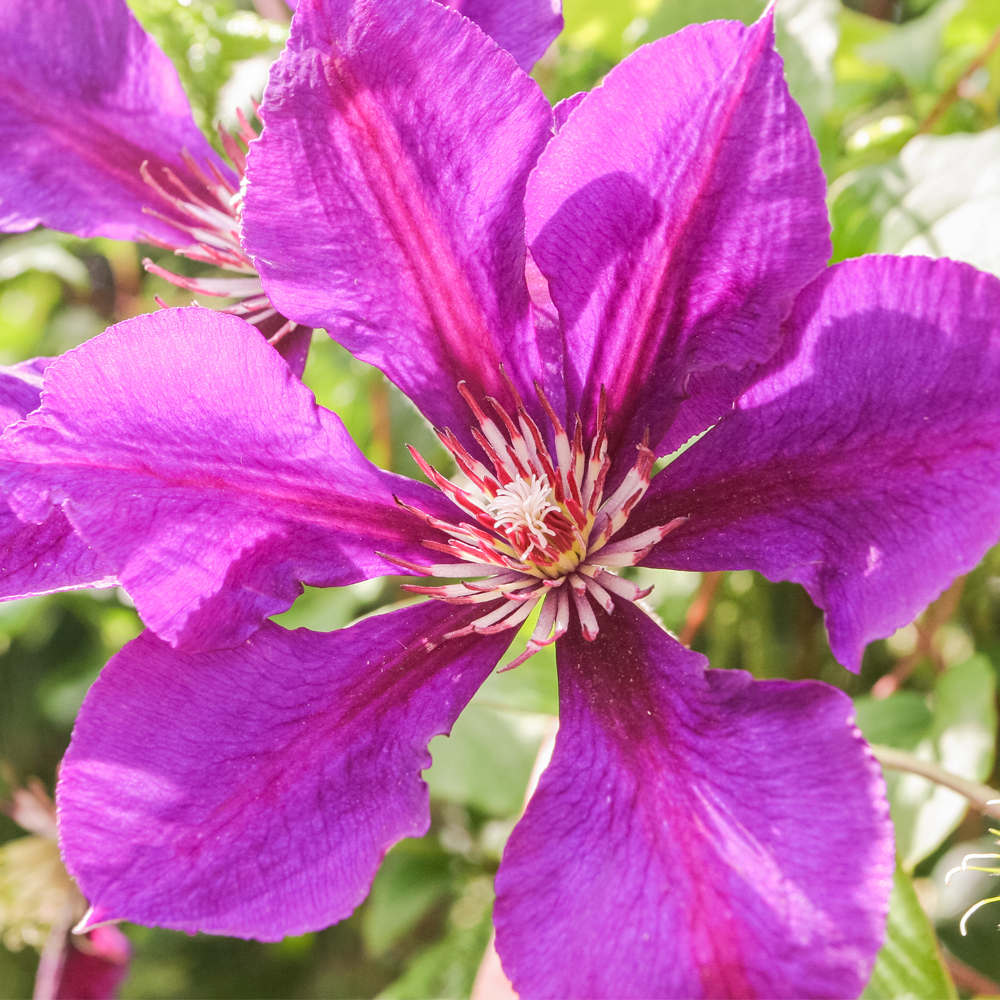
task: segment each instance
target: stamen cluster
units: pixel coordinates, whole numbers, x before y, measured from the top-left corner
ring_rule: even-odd
[[[142,262],[146,269],[173,284],[201,294],[240,299],[224,311],[238,316],[257,327],[270,344],[276,345],[298,325],[280,315],[265,293],[254,265],[243,249],[240,240],[243,200],[242,184],[246,170],[245,147],[258,136],[242,111],[237,109],[240,130],[237,139],[220,125],[218,130],[222,145],[240,180],[242,186],[236,187],[213,162],[209,162],[210,174],[205,172],[186,149],[181,151],[181,158],[202,187],[195,192],[168,167],[162,168],[162,179],[157,179],[145,162],[141,169],[142,178],[163,204],[174,209],[176,215],[167,215],[153,208],[144,208],[147,213],[190,235],[192,242],[183,246],[168,243],[149,234],[143,234],[147,241],[192,259],[247,276],[203,279],[174,274],[147,258]],[[190,219],[188,223],[179,220],[178,215]]]
[[[567,632],[573,607],[585,639],[593,642],[600,630],[591,600],[612,614],[615,597],[635,602],[650,593],[612,571],[638,563],[654,545],[686,519],[678,518],[619,542],[612,541],[648,487],[655,456],[644,438],[636,463],[609,497],[603,494],[611,463],[608,453],[605,395],[602,391],[595,436],[586,450],[579,416],[571,439],[540,386],[536,384],[537,395],[552,427],[553,456],[514,386],[504,377],[516,403],[515,420],[495,398],[486,398],[501,423],[486,414],[462,382],[457,387],[477,419],[471,433],[491,464],[492,470],[473,456],[449,429],[435,431],[474,491],[443,476],[411,447],[410,452],[424,473],[472,520],[451,524],[408,505],[402,505],[449,540],[428,539],[424,545],[460,561],[424,566],[393,559],[397,564],[424,575],[448,578],[481,577],[443,586],[407,585],[404,589],[456,604],[495,603],[494,607],[464,629],[446,634],[446,638],[473,633],[490,634],[520,626],[541,603],[538,619],[524,653],[509,666],[513,668]]]

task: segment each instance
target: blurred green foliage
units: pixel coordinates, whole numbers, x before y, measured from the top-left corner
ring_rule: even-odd
[[[778,0],[777,35],[791,89],[807,115],[828,178],[836,260],[875,250],[945,254],[1000,272],[1000,50],[987,51],[1000,28],[1000,0]],[[536,754],[559,707],[551,648],[514,671],[491,676],[448,737],[432,741],[432,829],[423,839],[404,841],[389,853],[368,899],[348,921],[327,930],[271,945],[129,927],[136,953],[124,997],[467,997],[489,936],[493,873],[521,806]],[[628,572],[655,589],[649,600],[667,628],[689,639],[719,669],[746,669],[758,677],[819,678],[857,698],[859,724],[869,739],[931,758],[957,774],[996,785],[997,665],[1000,661],[1000,551],[994,550],[967,579],[944,595],[920,620],[868,649],[860,677],[850,674],[832,660],[821,615],[798,586],[768,582],[750,571],[705,575],[640,570]],[[140,623],[124,592],[95,591],[0,604],[0,757],[20,780],[36,774],[51,786],[80,701],[105,660],[139,632]],[[0,238],[0,364],[68,350],[116,321],[169,304],[187,304],[190,295],[141,270],[142,256],[189,275],[211,270],[162,250],[41,231]],[[887,941],[865,996],[873,998],[954,996],[925,908],[947,948],[981,973],[1000,980],[1000,938],[984,913],[971,922],[969,939],[956,933],[962,908],[943,885],[941,867],[973,849],[987,826],[955,795],[911,775],[887,774],[900,854]],[[175,62],[200,124],[210,133],[214,120],[259,96],[264,70],[287,36],[287,26],[260,18],[247,0],[129,0],[140,18]],[[553,102],[593,86],[629,51],[699,20],[759,17],[764,0],[566,0],[566,30],[533,73]],[[415,409],[377,373],[317,332],[305,377],[321,403],[340,413],[352,435],[377,465],[413,476],[407,442],[446,468],[445,456]],[[389,578],[329,592],[309,588],[280,623],[327,631],[409,599]],[[30,996],[36,954],[0,950],[0,997]],[[0,843],[23,833],[0,814]]]

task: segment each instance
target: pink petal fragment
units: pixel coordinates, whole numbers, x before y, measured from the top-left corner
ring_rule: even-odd
[[[496,664],[510,636],[441,641],[442,633],[475,615],[434,601],[368,619],[336,633],[288,632],[270,622],[238,649],[195,655],[178,653],[147,631],[111,660],[86,698],[60,773],[58,798],[63,854],[82,891],[103,913],[142,924],[269,940],[319,929],[348,916],[364,897],[385,852],[402,837],[423,835],[429,826],[428,790],[419,773],[432,763],[426,746],[433,736],[448,732],[462,708]]]
[[[54,1000],[115,1000],[120,986],[128,974],[131,949],[129,941],[116,926],[97,927],[85,935],[68,935]]]
[[[741,671],[705,671],[705,658],[680,646],[636,607],[622,601],[613,618],[600,613],[600,635],[590,644],[573,632],[559,644],[560,727],[553,759],[506,847],[497,880],[496,945],[504,968],[521,996],[548,998],[854,997],[862,990],[882,940],[894,868],[893,839],[881,772],[853,723],[853,705],[842,693],[816,682],[756,681]]]

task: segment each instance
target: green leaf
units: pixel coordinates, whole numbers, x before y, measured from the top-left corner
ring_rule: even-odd
[[[911,881],[898,862],[892,891],[885,943],[880,951],[870,980],[862,995],[863,1000],[952,1000],[957,997],[954,985],[943,962],[935,933],[919,902]]]
[[[431,906],[449,892],[451,885],[448,856],[442,852],[428,849],[424,840],[405,840],[396,846],[386,857],[377,874],[362,916],[362,932],[368,952],[375,957],[384,954],[398,938],[414,927]]]
[[[480,876],[469,881],[462,896],[452,907],[448,931],[445,937],[418,956],[401,978],[379,994],[380,1000],[426,1000],[468,997],[492,931],[492,882],[488,877]]]
[[[48,230],[39,229],[29,233],[7,237],[0,248],[0,281],[7,281],[29,271],[38,271],[52,274],[81,291],[89,290],[90,282],[87,270],[83,262],[68,251],[61,243],[60,238]]]
[[[1000,173],[995,166],[1000,159],[1000,127],[976,134],[960,133],[945,136],[917,135],[904,146],[898,158],[884,165],[862,169],[840,179],[833,202],[836,259],[867,251],[949,257],[1000,275],[1000,228],[994,223],[1000,214]],[[864,237],[859,241],[855,234],[864,228]]]
[[[62,287],[59,279],[52,274],[36,269],[25,270],[13,278],[0,284],[0,330],[4,331],[0,347],[0,364],[11,364],[41,353],[39,345],[51,316],[62,300]]]
[[[953,774],[975,781],[984,781],[992,771],[997,724],[995,702],[996,674],[988,660],[979,654],[938,676],[934,691],[925,700],[911,692],[899,692],[882,701],[867,697],[856,700],[858,726],[870,742],[881,743],[910,751],[922,759],[934,761]],[[963,796],[917,775],[886,770],[887,791],[896,831],[897,850],[904,868],[908,871],[931,853],[955,830],[967,811],[968,803]]]
[[[184,5],[171,0],[128,0],[134,13],[175,65],[191,104],[195,122],[215,141],[210,128],[216,114],[219,90],[230,80],[236,63],[272,51],[286,40],[287,28],[259,17],[251,11],[238,10],[233,0],[189,0]]]
[[[924,696],[912,691],[901,691],[886,699],[880,701],[870,697],[860,698],[856,701],[857,723],[868,741],[874,744],[882,744],[910,751],[914,750],[932,726],[934,717]]]
[[[454,726],[451,737],[438,736],[429,744],[434,763],[424,776],[434,797],[468,806],[495,817],[509,817],[519,813],[537,752],[548,723],[548,716],[504,711],[484,706],[474,701],[467,707]]]
[[[930,9],[926,14],[903,25],[892,25],[879,40],[859,47],[858,54],[869,62],[884,64],[896,70],[907,79],[918,85],[928,85],[935,66],[941,54],[943,29],[952,18],[963,6],[963,0],[943,0]]]
[[[564,6],[565,27],[559,43],[575,50],[596,52],[615,62],[620,61],[631,47],[629,28],[639,18],[648,13],[655,4],[645,0],[618,0],[614,3],[609,3],[605,0],[577,0]],[[641,20],[638,27],[643,27]]]

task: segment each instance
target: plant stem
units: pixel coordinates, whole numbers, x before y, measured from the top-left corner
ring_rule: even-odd
[[[971,805],[979,811],[991,817],[1000,819],[1000,792],[986,785],[963,778],[948,771],[934,762],[919,759],[911,753],[883,745],[873,744],[872,750],[877,760],[886,768],[917,774],[954,791],[968,799]]]
[[[710,609],[717,588],[722,576],[722,571],[712,571],[704,573],[698,588],[688,608],[684,624],[679,637],[679,642],[685,646],[690,646],[700,629]]]

